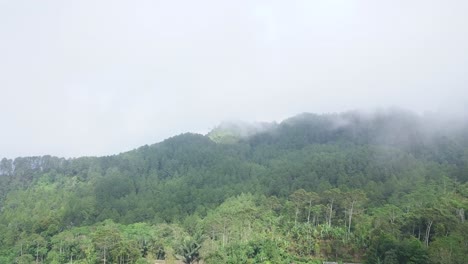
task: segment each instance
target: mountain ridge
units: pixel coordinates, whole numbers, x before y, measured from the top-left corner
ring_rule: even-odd
[[[184,133],[154,144],[142,146],[130,151],[108,156],[67,159],[49,156],[25,157],[0,160],[0,234],[0,263],[29,263],[43,259],[48,263],[65,263],[71,259],[99,263],[102,254],[114,262],[122,260],[124,252],[145,263],[156,258],[169,260],[176,255],[184,254],[183,246],[198,248],[206,263],[239,263],[238,256],[258,264],[264,255],[274,263],[314,263],[327,259],[374,263],[382,260],[399,259],[397,263],[428,263],[429,258],[440,259],[444,257],[441,250],[454,250],[452,263],[462,263],[468,253],[458,246],[468,242],[468,237],[464,238],[468,208],[468,143],[465,122],[452,127],[437,128],[439,123],[427,124],[428,118],[405,112],[389,111],[373,114],[352,111],[339,114],[301,114],[260,130],[252,129],[242,134],[240,125],[225,125],[221,129],[231,129],[238,135],[235,141],[218,143],[207,135]],[[106,246],[113,250],[103,250],[103,242],[120,241]],[[66,251],[62,246],[64,241],[71,241]],[[145,238],[152,243],[144,245]]]

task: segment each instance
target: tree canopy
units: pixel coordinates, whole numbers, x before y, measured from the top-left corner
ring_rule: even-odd
[[[468,122],[453,128],[436,125],[428,115],[423,117],[402,111],[366,115],[356,112],[322,115],[304,114],[290,118],[278,124],[264,124],[260,127],[222,126],[205,136],[191,133],[178,135],[159,143],[112,156],[67,159],[49,156],[25,157],[0,160],[0,263],[147,263],[159,259],[169,262],[179,259],[187,263],[195,263],[201,259],[206,263],[319,263],[323,260],[374,263],[464,263],[468,253]]]

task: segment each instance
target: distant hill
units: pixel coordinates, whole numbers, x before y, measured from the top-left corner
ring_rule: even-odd
[[[266,131],[270,131],[274,129],[278,126],[276,123],[251,123],[239,121],[232,121],[230,122],[224,122],[222,123],[207,134],[210,139],[217,143],[231,144],[239,142],[240,140],[244,140],[249,138],[255,135]]]
[[[404,110],[387,110],[376,112],[353,111],[335,114],[301,114],[277,123],[224,122],[206,135],[186,133],[118,155],[69,159],[47,156],[0,160],[0,233],[5,234],[0,240],[0,263],[38,261],[45,259],[47,263],[63,263],[71,258],[78,259],[94,258],[98,264],[98,255],[107,254],[114,262],[123,261],[120,254],[139,256],[150,260],[150,256],[171,257],[187,236],[194,240],[199,234],[206,242],[199,247],[207,263],[236,263],[233,253],[252,262],[263,252],[274,263],[301,263],[330,258],[371,263],[388,258],[386,263],[407,263],[401,250],[406,247],[414,251],[409,255],[421,258],[411,263],[427,263],[428,259],[441,257],[448,244],[453,248],[452,264],[467,257],[466,250],[457,246],[468,243],[464,231],[468,209],[468,120],[452,120],[430,115],[421,116]],[[109,229],[120,234],[120,243],[105,245],[114,250],[103,254],[103,245],[111,240],[100,240]],[[61,248],[63,241],[75,241],[67,249]],[[397,259],[401,262],[390,262],[390,255]],[[126,246],[116,253],[118,244]]]

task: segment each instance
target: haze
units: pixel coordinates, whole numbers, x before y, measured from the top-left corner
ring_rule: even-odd
[[[0,158],[49,154],[68,157],[114,154],[158,141],[186,131],[205,133],[223,120],[236,119],[247,121],[277,121],[302,112],[322,113],[396,106],[421,113],[431,111],[456,114],[467,110],[468,56],[468,1],[355,1],[349,0],[299,1],[45,1],[0,0],[0,95],[1,101]]]

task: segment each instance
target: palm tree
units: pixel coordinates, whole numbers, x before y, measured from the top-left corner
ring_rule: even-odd
[[[176,249],[176,257],[184,263],[186,264],[190,264],[197,263],[200,259],[199,251],[201,247],[202,238],[200,236],[196,238],[189,237],[185,238]]]

